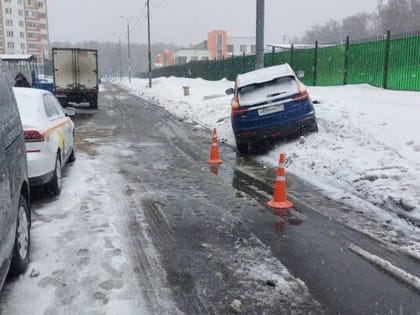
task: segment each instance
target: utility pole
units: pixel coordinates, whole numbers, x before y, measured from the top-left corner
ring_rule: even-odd
[[[256,5],[257,9],[256,16],[256,69],[259,69],[264,68],[264,0],[255,0],[257,1]]]
[[[147,0],[147,11],[148,29],[148,72],[149,84],[149,88],[152,88],[152,75],[151,56],[151,43],[150,24],[150,7],[149,0]]]
[[[131,57],[130,40],[130,31],[129,20],[127,17],[127,29],[128,47],[128,67],[129,83],[131,83]]]
[[[121,18],[125,18],[127,21],[127,31],[128,49],[128,59],[127,64],[128,62],[128,67],[129,83],[131,83],[131,60],[130,43],[130,27],[129,18],[125,16],[120,16]]]
[[[120,82],[122,79],[123,72],[122,67],[122,55],[121,40],[119,36],[118,52],[119,64],[119,72]]]

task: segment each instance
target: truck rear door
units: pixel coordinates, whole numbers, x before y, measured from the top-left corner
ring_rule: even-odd
[[[81,87],[90,90],[97,89],[97,55],[96,51],[84,50],[77,51],[78,56],[78,82]]]
[[[75,62],[72,50],[61,50],[53,50],[54,66],[54,75],[55,91],[60,90],[71,89],[75,87],[76,81],[74,67]]]

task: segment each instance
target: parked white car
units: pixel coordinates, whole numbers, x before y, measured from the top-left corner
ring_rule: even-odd
[[[23,125],[27,154],[29,182],[31,186],[46,185],[50,192],[56,195],[60,194],[62,186],[62,169],[66,163],[75,161],[75,155],[74,124],[70,118],[71,111],[65,111],[53,94],[45,90],[28,88],[21,88],[15,87],[14,91]]]

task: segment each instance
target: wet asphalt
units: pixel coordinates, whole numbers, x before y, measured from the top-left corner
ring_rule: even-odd
[[[396,279],[349,250],[348,245],[352,243],[388,260],[420,278],[419,262],[398,252],[394,252],[372,239],[317,212],[318,207],[338,209],[341,205],[322,196],[319,190],[296,176],[288,175],[287,180],[290,187],[290,198],[296,205],[287,215],[276,215],[265,205],[272,192],[275,170],[265,169],[253,160],[237,156],[234,148],[221,144],[219,150],[224,163],[216,170],[204,163],[208,157],[211,139],[210,131],[185,122],[143,99],[128,95],[119,88],[110,86],[112,90],[102,93],[98,112],[80,111],[74,119],[79,129],[93,123],[97,129],[114,126],[113,137],[104,137],[101,145],[126,142],[133,153],[120,156],[120,164],[109,168],[127,177],[127,185],[135,191],[139,184],[147,196],[142,202],[153,241],[160,254],[167,276],[167,282],[181,311],[190,314],[224,314],[232,312],[230,302],[240,296],[243,314],[420,314],[420,295],[418,291]],[[272,294],[265,279],[245,285],[241,279],[232,275],[240,266],[237,243],[246,240],[251,244],[254,235],[260,242],[297,278],[301,279],[308,287],[312,297],[302,294],[302,300],[285,300],[279,295],[272,295],[275,302],[267,304],[256,292],[263,291]],[[131,229],[134,236],[137,227],[135,214],[133,214]]]

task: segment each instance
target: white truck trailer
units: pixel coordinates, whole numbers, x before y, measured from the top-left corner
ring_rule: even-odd
[[[98,105],[98,55],[97,50],[92,49],[70,48],[52,48],[52,53],[54,81],[54,90],[57,98],[64,107],[70,102],[77,103],[81,103],[88,102],[91,109],[97,109]]]

